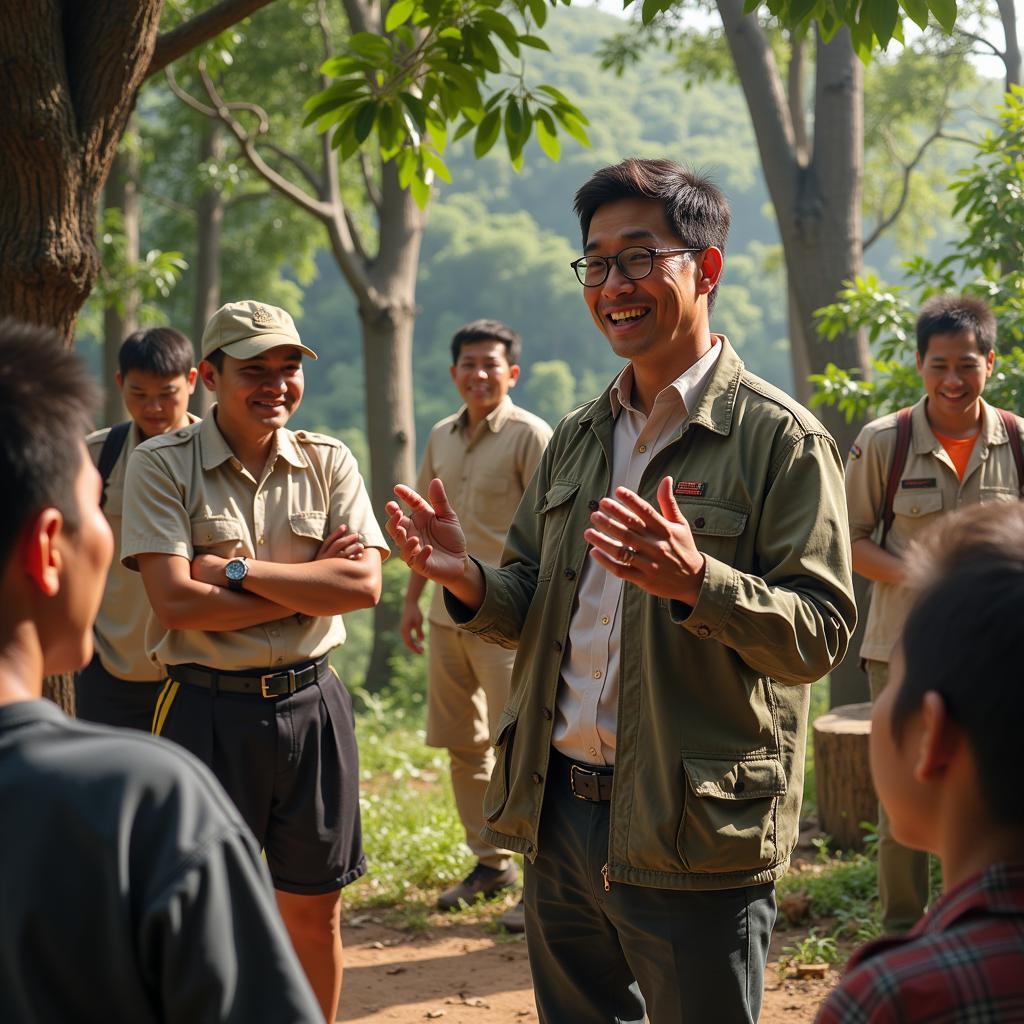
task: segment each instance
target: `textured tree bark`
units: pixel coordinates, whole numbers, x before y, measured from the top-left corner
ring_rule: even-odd
[[[109,304],[104,311],[104,424],[111,425],[123,420],[126,414],[120,391],[115,384],[115,375],[119,369],[118,355],[121,344],[126,336],[138,329],[138,314],[140,302],[137,288],[131,287],[123,297],[123,309]],[[139,206],[137,189],[138,159],[134,150],[121,150],[116,155],[104,191],[104,208],[121,210],[125,243],[124,257],[130,268],[139,262]]]
[[[859,703],[837,707],[813,722],[816,791],[818,806],[819,828],[833,838],[832,847],[838,850],[862,849],[864,843],[864,832],[860,822],[876,823],[878,815],[878,801],[871,780],[868,752],[871,723],[871,703]]]
[[[192,338],[197,364],[201,356],[201,340],[206,324],[221,304],[221,240],[225,211],[225,204],[222,192],[211,181],[201,193],[196,210],[198,222],[195,287],[192,327]],[[226,151],[225,129],[220,121],[208,120],[203,123],[200,141],[200,162],[222,164]],[[202,417],[210,413],[215,397],[199,382],[191,404],[194,413]]]

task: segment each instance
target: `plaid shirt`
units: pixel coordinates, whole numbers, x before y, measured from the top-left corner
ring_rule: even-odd
[[[1024,863],[997,864],[945,894],[907,936],[880,939],[863,947],[852,956],[843,979],[821,1007],[815,1024],[1007,1024],[1024,1021]]]

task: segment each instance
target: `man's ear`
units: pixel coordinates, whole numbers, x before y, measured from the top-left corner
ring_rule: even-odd
[[[700,257],[699,272],[697,284],[697,294],[706,294],[711,292],[717,284],[721,276],[724,265],[724,258],[721,250],[716,247],[712,246],[703,251]]]
[[[204,386],[209,392],[216,392],[217,371],[213,364],[206,360],[202,360],[198,367],[198,375]]]
[[[509,384],[510,388],[515,386],[521,374],[521,368],[519,364],[511,364],[509,368]]]
[[[924,695],[919,712],[922,722],[914,764],[914,779],[921,783],[933,783],[940,780],[963,747],[965,740],[961,729],[949,714],[943,697],[936,691],[929,691]]]
[[[63,527],[63,515],[57,508],[49,507],[41,511],[25,530],[19,546],[22,565],[26,575],[30,578],[44,597],[52,598],[60,591],[60,577],[63,563],[61,554],[56,543]]]

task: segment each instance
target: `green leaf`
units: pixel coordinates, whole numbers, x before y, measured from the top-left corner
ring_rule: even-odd
[[[410,183],[410,192],[418,206],[423,209],[427,206],[430,196],[430,187],[422,177],[417,174],[412,179]]]
[[[370,33],[356,33],[349,38],[348,47],[356,53],[373,61],[386,62],[391,56],[391,49],[387,41],[380,36]]]
[[[406,22],[412,15],[415,9],[415,0],[396,0],[387,13],[384,26],[386,32],[391,32]]]
[[[880,45],[883,49],[888,45],[899,18],[899,9],[897,0],[866,0],[867,13],[875,35]]]
[[[538,87],[538,91],[543,92],[550,96],[560,103],[571,108],[572,104],[567,96],[555,87],[548,84],[545,84]]]
[[[545,110],[539,110],[536,117],[535,128],[538,143],[542,151],[554,162],[559,162],[561,146],[558,139],[554,122],[550,114]]]
[[[489,112],[478,125],[474,147],[474,154],[477,159],[482,158],[493,146],[497,140],[501,127],[500,111],[496,109]]]
[[[787,20],[790,25],[797,25],[804,21],[818,6],[818,0],[792,0],[790,8],[789,16]]]
[[[378,103],[374,100],[369,100],[362,105],[356,113],[354,121],[354,131],[357,142],[361,143],[367,139],[371,132],[377,117],[378,109]]]
[[[422,101],[417,97],[407,92],[401,92],[399,95],[402,102],[409,111],[418,129],[421,133],[425,132],[427,128],[427,111]]]
[[[443,160],[436,153],[424,147],[421,151],[425,165],[436,173],[441,179],[450,184],[452,180],[450,172]]]
[[[547,16],[547,12],[545,0],[527,0],[527,4],[529,8],[531,15],[538,28],[544,27]]]
[[[480,63],[486,70],[496,74],[500,72],[501,68],[500,59],[494,46],[485,32],[472,26],[466,26],[463,31],[464,39],[470,46]]]
[[[398,179],[401,188],[408,189],[418,167],[418,162],[414,152],[408,148],[402,148],[395,158],[396,163],[398,170]]]
[[[536,49],[550,52],[550,48],[546,42],[541,38],[533,35],[526,34],[518,36],[518,40],[520,44]]]
[[[355,58],[348,56],[330,58],[321,65],[320,72],[329,77],[339,77],[360,72],[364,69],[364,64]]]
[[[555,108],[554,115],[564,128],[567,133],[583,145],[589,148],[590,142],[585,130],[578,120],[574,116],[559,108]]]
[[[427,121],[429,137],[430,141],[434,148],[439,154],[443,154],[446,148],[448,134],[446,124],[439,118],[428,115]]]
[[[939,23],[946,32],[952,32],[955,25],[957,13],[957,7],[956,0],[928,0],[928,4],[931,11]]]

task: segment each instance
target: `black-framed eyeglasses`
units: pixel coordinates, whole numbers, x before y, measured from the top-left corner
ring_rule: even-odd
[[[594,255],[584,256],[570,263],[583,287],[596,287],[602,285],[608,277],[613,262],[617,265],[621,273],[629,280],[639,280],[649,276],[654,268],[654,257],[691,252],[703,252],[702,248],[695,247],[673,248],[654,248],[636,245],[624,248],[614,256],[600,256]]]

